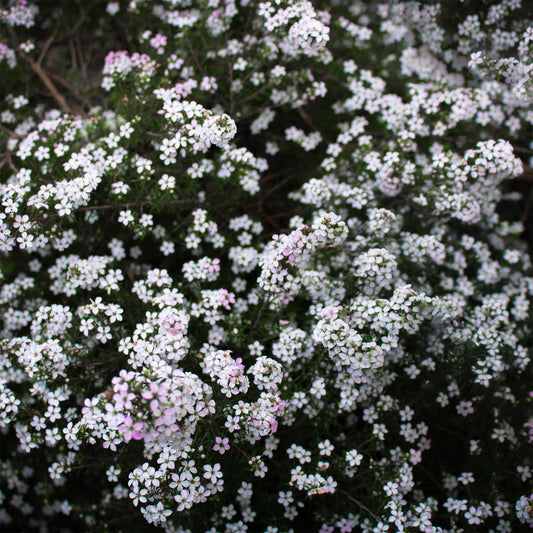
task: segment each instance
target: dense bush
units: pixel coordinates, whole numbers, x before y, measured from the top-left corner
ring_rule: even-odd
[[[2,252],[0,392],[0,522],[2,531],[337,532],[510,532],[533,528],[532,459],[532,270],[519,213],[523,202],[512,189],[530,155],[533,118],[533,12],[519,0],[434,2],[168,0],[119,2],[34,2],[15,0],[1,7],[0,65],[4,95],[1,111],[0,248]]]

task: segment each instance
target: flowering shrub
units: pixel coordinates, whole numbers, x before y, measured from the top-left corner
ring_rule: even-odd
[[[2,255],[0,370],[0,523],[3,530],[223,532],[513,532],[533,527],[532,267],[510,183],[524,173],[525,156],[531,154],[533,19],[525,1],[511,0],[433,4],[413,1],[369,2],[186,0],[91,2],[89,7],[14,0],[1,8],[0,66],[7,90],[1,111],[0,248]],[[86,50],[106,50],[97,68],[83,63],[79,35],[96,39]],[[75,70],[88,71],[80,92]]]

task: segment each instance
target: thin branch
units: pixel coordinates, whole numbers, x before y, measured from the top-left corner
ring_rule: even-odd
[[[268,295],[264,300],[262,305],[258,313],[251,330],[247,336],[246,338],[249,340],[252,338],[265,309],[270,300],[270,295]]]
[[[341,490],[338,489],[337,492],[345,496],[350,500],[368,513],[376,520],[379,522],[382,522],[381,518],[371,511],[368,507],[345,491]]]
[[[75,41],[77,52],[78,57],[82,71],[84,78],[87,79],[87,65],[85,61],[83,56],[83,52],[79,38],[79,35],[76,35],[75,40]]]
[[[82,101],[78,92],[76,92],[66,80],[54,73],[50,73],[50,77],[52,77],[58,84],[62,86],[78,100],[81,102]],[[89,115],[80,107],[76,108],[76,114],[81,116],[85,118]]]
[[[0,168],[4,166],[7,163],[9,167],[13,172],[17,173],[18,171],[13,162],[11,157],[11,153],[7,152],[9,153],[1,154],[3,155],[3,159],[0,163]]]
[[[272,172],[261,177],[260,179],[260,183],[262,184],[274,178],[287,173],[289,171],[285,170],[279,170],[281,171]]]
[[[86,465],[81,465],[70,467],[68,467],[67,473],[71,472],[72,471],[87,468],[97,465],[102,464],[99,462],[93,462],[95,463],[84,464]]]
[[[46,73],[41,67],[39,63],[34,61],[17,46],[16,49],[18,55],[28,63],[29,63],[33,71],[34,71],[51,93],[53,97],[59,105],[63,112],[70,114],[71,111],[69,106],[65,99],[58,91]],[[43,52],[38,60],[40,62],[55,36],[55,34],[50,38],[48,39],[44,46]],[[13,40],[16,42],[16,38],[12,29],[8,28],[10,34]]]
[[[296,108],[296,110],[302,119],[307,125],[308,127],[314,131],[317,131],[317,127],[314,124],[312,119],[308,113],[300,106],[301,107]]]
[[[47,74],[42,68],[39,64],[34,61],[28,56],[19,50],[18,49],[19,54],[23,59],[29,63],[32,69],[51,93],[54,99],[59,105],[62,111],[66,113],[71,114],[71,109],[64,97],[60,94],[55,86]]]
[[[44,58],[52,43],[55,38],[56,34],[55,30],[54,32],[45,43],[42,50],[37,62],[37,63],[40,67]]]
[[[77,62],[76,51],[74,47],[74,43],[72,39],[70,37],[68,40],[68,44],[71,57],[72,67],[74,71],[77,70]]]
[[[533,150],[527,148],[515,146],[513,144],[513,150],[521,153],[532,154],[533,154]]]
[[[71,214],[89,211],[100,211],[133,208],[131,207],[142,208],[145,206],[153,205],[158,202],[152,201],[146,201],[144,202],[130,202],[119,204],[108,204],[82,207],[72,210]],[[197,200],[182,200],[175,199],[177,200],[170,200],[165,202],[165,205],[195,205],[193,204],[203,205],[213,209],[216,207],[211,204],[206,202],[200,202]],[[47,220],[55,218],[59,218],[63,216],[58,213],[51,213],[36,218],[32,220],[33,222],[38,221]]]

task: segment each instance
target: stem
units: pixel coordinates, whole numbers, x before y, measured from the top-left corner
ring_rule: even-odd
[[[88,211],[95,211],[121,209],[132,207],[143,207],[149,205],[154,205],[156,201],[147,201],[143,202],[130,202],[119,204],[110,204],[81,207],[73,210],[72,213],[76,213]],[[185,205],[190,204],[206,205],[213,208],[210,204],[199,202],[197,200],[168,200],[165,205],[177,205],[181,204]],[[62,216],[57,213],[52,213],[32,220],[35,221],[40,221],[45,219],[58,218]]]
[[[268,302],[270,301],[270,295],[269,295],[264,299],[263,303],[255,320],[251,330],[247,337],[248,340],[251,339],[258,325],[260,319]]]
[[[376,520],[379,522],[382,522],[381,518],[371,511],[368,507],[358,500],[345,491],[337,489],[337,492],[343,495],[364,510],[371,516]]]

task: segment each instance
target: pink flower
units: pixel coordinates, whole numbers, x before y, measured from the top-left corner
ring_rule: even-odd
[[[129,442],[131,440],[143,440],[143,431],[145,428],[145,424],[142,422],[137,422],[133,423],[131,416],[127,415],[124,417],[123,424],[119,428],[120,431],[123,432],[123,435],[125,442]]]
[[[229,440],[228,438],[222,438],[217,436],[215,439],[216,442],[214,446],[213,445],[213,450],[220,453],[220,454],[224,454],[226,451],[230,449]]]

